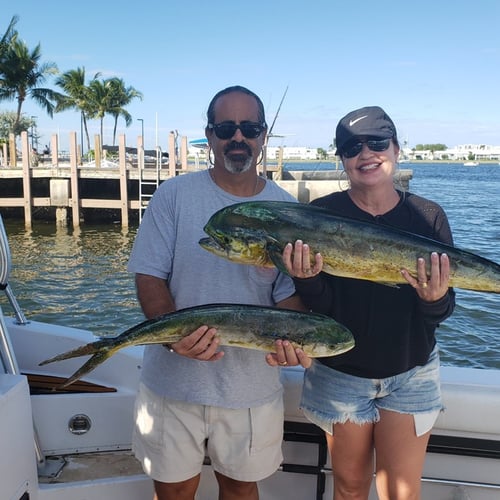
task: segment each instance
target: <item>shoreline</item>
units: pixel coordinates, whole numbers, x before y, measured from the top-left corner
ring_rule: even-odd
[[[463,160],[411,160],[409,161],[399,162],[399,165],[426,164],[453,164],[462,165],[467,161]],[[336,161],[331,159],[303,160],[297,159],[290,159],[286,160],[283,160],[283,164],[299,163],[304,164],[327,163],[331,163],[335,165]],[[496,160],[478,160],[480,165],[485,164],[491,164],[495,165],[500,164],[500,162]],[[279,163],[275,161],[268,161],[267,166],[273,165],[277,165]],[[340,159],[337,163],[341,164]]]

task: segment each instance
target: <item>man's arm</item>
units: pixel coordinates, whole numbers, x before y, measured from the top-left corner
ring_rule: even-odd
[[[169,289],[164,279],[158,278],[153,276],[142,274],[136,274],[135,281],[137,296],[143,312],[146,318],[151,319],[166,313],[175,311],[175,304]]]
[[[299,311],[304,312],[308,311],[307,307],[303,303],[299,295],[295,294],[277,303],[277,308],[291,309]]]
[[[164,314],[175,311],[176,309],[173,298],[165,280],[152,276],[137,273],[135,280],[138,299],[144,314],[148,319],[152,319]],[[206,361],[215,361],[221,358],[225,353],[217,350],[219,342],[216,336],[216,329],[203,325],[187,336],[178,342],[167,346],[168,348],[181,355],[195,359]]]

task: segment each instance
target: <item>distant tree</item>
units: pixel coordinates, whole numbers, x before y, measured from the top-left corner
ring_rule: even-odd
[[[318,159],[326,159],[327,157],[327,151],[322,148],[317,148],[317,151]]]
[[[93,99],[89,87],[85,83],[85,68],[78,68],[75,70],[71,70],[64,73],[57,78],[55,83],[65,92],[59,95],[55,109],[55,113],[72,109],[78,111],[80,114],[85,133],[87,144],[87,149],[90,150],[90,140],[87,123],[88,119],[95,111],[93,104]],[[96,72],[91,82],[97,79],[101,74]]]
[[[51,62],[41,63],[41,49],[39,43],[31,52],[24,42],[19,40],[14,36],[10,40],[0,59],[0,100],[17,100],[16,120],[14,124],[14,130],[18,130],[23,104],[28,97],[39,105],[52,117],[56,98],[58,93],[51,89],[41,86],[49,76],[57,74],[57,65]]]
[[[22,131],[27,131],[31,127],[35,125],[34,120],[23,115],[18,122],[17,127],[15,125],[17,116],[15,112],[11,111],[0,112],[0,144],[8,142],[9,133],[13,133],[18,136]]]
[[[433,152],[436,151],[444,151],[448,149],[446,145],[444,144],[439,143],[437,144],[417,144],[414,149],[414,150],[419,151],[429,151],[429,150]]]

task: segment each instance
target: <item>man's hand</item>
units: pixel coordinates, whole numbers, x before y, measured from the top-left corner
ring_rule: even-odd
[[[204,361],[216,361],[222,358],[224,355],[224,351],[217,351],[219,344],[219,340],[216,336],[217,332],[216,328],[211,328],[205,325],[200,327],[180,341],[170,345],[170,349],[176,353],[193,359]]]

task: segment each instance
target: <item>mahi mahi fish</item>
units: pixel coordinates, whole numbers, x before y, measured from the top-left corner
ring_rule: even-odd
[[[93,355],[84,365],[58,387],[65,388],[92,370],[122,348],[135,345],[156,344],[171,344],[177,342],[201,326],[205,325],[217,328],[217,335],[222,346],[240,347],[270,352],[275,350],[274,342],[279,339],[288,340],[295,347],[300,347],[309,357],[321,357],[338,355],[354,347],[354,340],[350,331],[345,327],[326,315],[272,307],[235,304],[211,304],[182,309],[143,322],[114,337],[103,337],[96,341],[61,354],[41,362],[40,365],[86,355]]]
[[[401,274],[401,269],[406,268],[413,276],[417,276],[416,265],[418,256],[426,260],[427,274],[430,275],[430,252],[445,253],[450,257],[450,286],[475,291],[500,293],[500,265],[473,253],[421,236],[389,227],[336,215],[326,209],[300,203],[273,201],[241,202],[225,207],[212,215],[204,229],[210,237],[201,239],[199,243],[205,249],[217,255],[238,263],[266,267],[276,267],[286,273],[282,253],[286,244],[300,239],[310,246],[312,255],[319,252],[323,258],[323,271],[332,275],[372,281],[392,286],[407,283]]]

